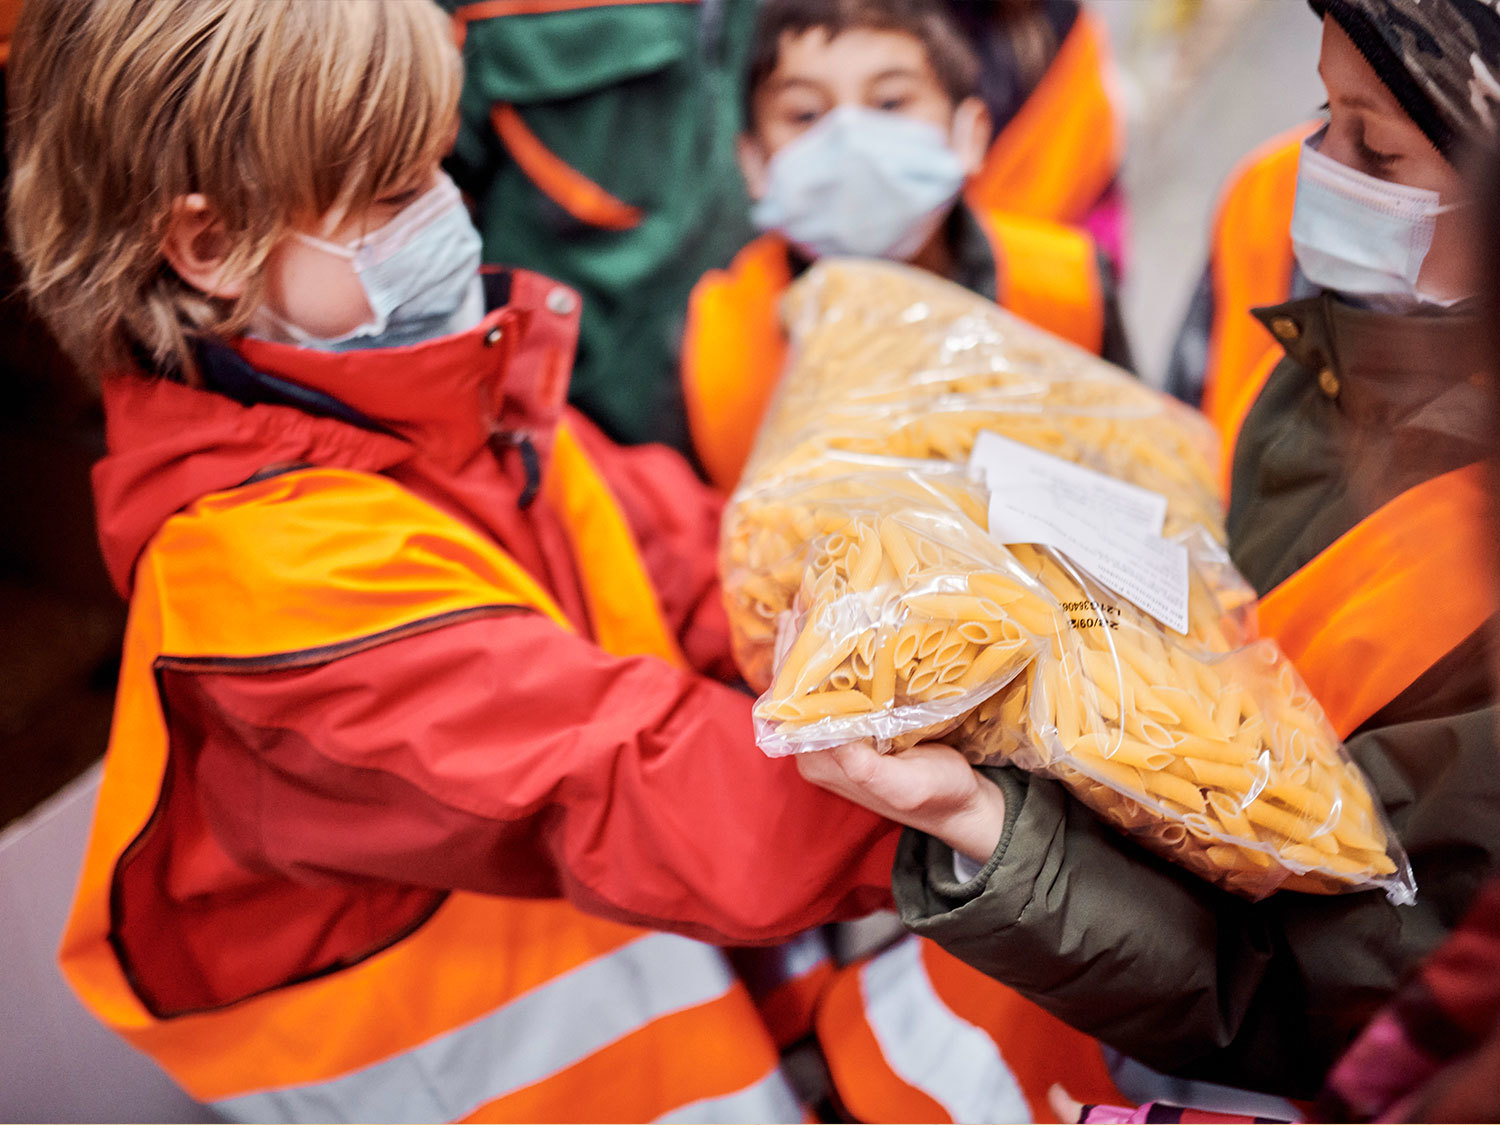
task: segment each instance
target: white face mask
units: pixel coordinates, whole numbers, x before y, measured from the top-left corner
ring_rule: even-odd
[[[370,320],[334,338],[318,338],[265,306],[256,312],[249,331],[260,337],[328,350],[401,346],[474,326],[483,316],[483,289],[478,273],[482,242],[468,215],[456,185],[444,174],[436,185],[401,210],[388,223],[348,244],[339,244],[298,231],[292,236],[307,245],[350,261],[373,315]]]
[[[846,105],[827,114],[811,128],[781,148],[769,162],[766,194],[753,207],[752,217],[759,229],[779,231],[810,256],[848,255],[905,259],[919,251],[938,227],[963,184],[966,171],[946,136],[932,125],[895,114]]]
[[[1296,260],[1304,275],[1316,285],[1355,298],[1365,304],[1389,312],[1410,312],[1422,305],[1450,306],[1465,298],[1443,300],[1423,295],[1416,285],[1434,234],[1436,217],[1460,205],[1442,205],[1436,191],[1387,182],[1345,166],[1317,150],[1326,129],[1305,141],[1300,156],[1291,235]]]

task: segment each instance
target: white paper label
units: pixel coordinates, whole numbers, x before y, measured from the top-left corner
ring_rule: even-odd
[[[1165,496],[1077,465],[990,432],[978,433],[969,463],[992,492],[1026,493],[1043,492],[1089,518],[1105,521],[1141,535],[1160,536],[1168,507]]]
[[[1166,498],[985,432],[977,439],[971,463],[990,485],[989,528],[991,536],[1001,543],[1030,543],[1054,547],[1087,571],[1094,579],[1179,633],[1188,632],[1188,554],[1184,546],[1160,538]]]

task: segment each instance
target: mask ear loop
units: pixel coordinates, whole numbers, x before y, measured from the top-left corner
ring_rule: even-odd
[[[301,231],[292,231],[292,237],[314,248],[346,260],[354,260],[361,249],[377,243],[381,237],[395,233],[398,238],[406,233],[409,228],[422,226],[431,221],[447,207],[463,201],[452,181],[442,178],[378,230],[364,233],[351,244],[341,244]]]
[[[300,231],[292,231],[292,237],[297,240],[316,249],[340,258],[351,261],[356,257],[357,247],[346,246]]]
[[[1443,204],[1436,202],[1438,194],[1435,190],[1380,179],[1340,162],[1321,152],[1321,143],[1327,132],[1327,125],[1304,141],[1302,158],[1307,161],[1306,173],[1321,181],[1328,188],[1345,196],[1357,196],[1367,205],[1377,207],[1390,213],[1398,211],[1416,219],[1435,217],[1468,205],[1468,199]]]

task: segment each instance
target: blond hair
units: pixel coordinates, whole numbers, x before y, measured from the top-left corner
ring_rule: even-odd
[[[92,375],[119,366],[145,366],[194,378],[193,336],[237,334],[262,300],[266,257],[289,229],[340,208],[356,214],[381,195],[402,188],[445,153],[455,130],[461,71],[447,19],[429,0],[30,0],[19,25],[9,79],[11,182],[7,222],[31,300],[70,354]],[[246,291],[234,300],[208,297],[182,281],[162,257],[162,241],[174,201],[193,192],[205,195],[229,237],[225,276],[246,278]]]

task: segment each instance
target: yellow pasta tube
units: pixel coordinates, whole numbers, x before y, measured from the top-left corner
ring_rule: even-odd
[[[1179,740],[1174,749],[1179,755],[1222,764],[1247,766],[1253,759],[1253,755],[1243,746],[1230,742],[1225,742],[1196,735],[1186,735]]]
[[[1012,664],[1023,650],[1023,644],[1018,641],[1008,641],[989,645],[980,650],[956,682],[966,688],[973,688],[988,682],[999,674],[1001,670]]]
[[[895,666],[903,666],[917,658],[923,635],[923,627],[915,623],[909,623],[902,626],[898,632],[893,647],[893,658]]]
[[[1247,768],[1193,758],[1183,758],[1179,761],[1182,768],[1172,771],[1188,777],[1202,785],[1211,786],[1230,793],[1247,794],[1255,787],[1255,775]]]
[[[972,643],[984,645],[994,643],[1006,638],[1006,632],[1001,623],[992,621],[962,621],[956,627],[959,635]]]
[[[876,645],[873,657],[870,697],[874,709],[884,708],[892,704],[895,694],[896,662],[896,647],[893,642]]]
[[[891,561],[899,577],[906,581],[917,569],[918,565],[916,557],[909,544],[902,528],[892,518],[883,518],[878,525],[879,539],[886,555]]]
[[[1173,774],[1164,772],[1142,773],[1143,783],[1148,794],[1168,799],[1194,812],[1203,813],[1207,807],[1205,800],[1197,785]]]
[[[773,697],[785,697],[793,694],[794,686],[810,658],[829,638],[809,620],[785,655],[770,692]]]
[[[1167,767],[1175,760],[1174,755],[1169,751],[1150,746],[1133,739],[1103,734],[1088,734],[1080,737],[1072,746],[1073,752],[1081,755],[1098,756],[1122,765],[1132,766],[1144,771],[1156,771]]]
[[[829,717],[861,713],[871,711],[874,705],[868,696],[858,691],[846,690],[820,692],[774,703],[765,708],[765,713],[772,718],[804,722]]]
[[[1304,819],[1263,799],[1257,799],[1246,805],[1243,811],[1248,819],[1253,823],[1261,826],[1295,844],[1309,842],[1308,827]]]
[[[936,619],[978,621],[1000,621],[1006,616],[1006,611],[999,603],[990,599],[970,595],[933,593],[908,595],[902,599],[911,610]]]
[[[870,533],[861,533],[858,542],[857,551],[850,565],[849,582],[851,588],[858,590],[867,590],[871,588],[879,571],[880,565],[883,557],[878,536]]]
[[[967,586],[970,594],[1005,607],[1024,598],[1035,598],[1034,594],[1019,582],[992,572],[977,572],[967,575]]]

